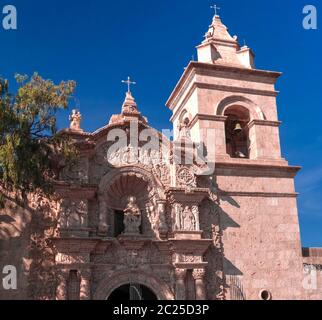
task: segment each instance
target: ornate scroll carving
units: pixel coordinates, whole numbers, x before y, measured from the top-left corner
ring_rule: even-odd
[[[158,150],[148,150],[143,147],[140,148],[134,147],[131,144],[127,146],[112,152],[109,152],[110,144],[106,144],[102,147],[101,147],[96,157],[101,167],[105,162],[109,168],[118,167],[130,165],[137,165],[141,166],[150,171],[159,179],[162,184],[166,185],[170,184],[170,170],[169,168],[170,158],[169,154],[164,151],[165,155]]]
[[[76,264],[80,263],[80,264],[84,263],[88,263],[89,261],[90,260],[85,257],[80,255],[70,255],[62,253],[58,253],[56,256],[56,262],[60,264]]]
[[[204,262],[201,260],[203,260],[201,256],[197,256],[193,254],[180,254],[179,257],[179,262],[186,263],[200,263]]]

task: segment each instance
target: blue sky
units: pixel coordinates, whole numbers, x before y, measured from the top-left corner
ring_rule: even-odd
[[[111,114],[118,113],[124,98],[125,88],[120,81],[130,75],[137,83],[134,93],[140,109],[149,119],[151,125],[159,129],[172,127],[169,121],[171,114],[164,105],[173,88],[192,56],[196,56],[195,46],[199,44],[212,19],[213,11],[209,8],[213,3],[207,0],[191,1],[120,0],[116,1],[95,0],[87,1],[0,0],[0,8],[7,4],[16,5],[18,12],[18,31],[4,31],[0,26],[0,74],[10,79],[15,73],[30,74],[37,70],[42,76],[56,81],[72,79],[78,82],[76,103],[84,117],[83,128],[92,131],[106,124]],[[317,0],[261,0],[218,0],[217,4],[222,8],[220,12],[223,21],[229,28],[231,34],[237,34],[241,42],[245,41],[256,53],[256,64],[258,68],[284,72],[276,88],[281,91],[278,100],[279,117],[282,122],[281,135],[283,154],[292,165],[304,166],[296,181],[299,198],[299,209],[303,246],[322,246],[322,209],[320,202],[322,195],[322,65],[321,61],[322,39],[322,3]],[[307,31],[302,28],[303,7],[308,4],[314,4],[318,10],[318,30]],[[68,112],[60,115],[60,126],[68,126]]]

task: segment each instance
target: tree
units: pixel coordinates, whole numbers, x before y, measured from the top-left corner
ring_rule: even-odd
[[[3,188],[7,190],[26,192],[30,192],[40,189],[45,192],[50,192],[52,188],[52,183],[57,174],[57,166],[62,162],[72,162],[77,154],[76,149],[71,141],[65,136],[58,133],[56,123],[56,115],[59,110],[67,109],[77,84],[73,81],[63,81],[59,84],[55,84],[50,80],[45,80],[36,73],[30,79],[26,76],[16,75],[18,90],[14,95],[9,92],[9,85],[7,80],[0,78],[0,181]]]

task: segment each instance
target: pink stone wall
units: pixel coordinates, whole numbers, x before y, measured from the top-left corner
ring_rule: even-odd
[[[302,263],[298,221],[295,198],[279,197],[274,198],[253,196],[228,196],[222,199],[223,216],[221,222],[224,233],[223,239],[225,254],[225,276],[239,276],[246,299],[260,299],[260,290],[267,290],[271,292],[273,300],[282,299],[301,299],[303,295],[302,284]]]

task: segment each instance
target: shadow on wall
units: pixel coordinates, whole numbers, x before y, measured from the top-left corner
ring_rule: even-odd
[[[31,208],[28,204],[27,198],[17,199],[7,194],[4,208],[0,210],[0,267],[7,265],[12,265],[16,267],[18,280],[17,278],[18,290],[4,290],[0,285],[0,300],[33,299],[50,299],[54,297],[51,291],[56,280],[54,276],[53,269],[54,255],[47,241],[50,229],[53,228],[52,221],[46,214],[41,201],[34,202],[38,208]]]
[[[225,250],[223,240],[223,232],[229,228],[240,228],[240,225],[231,218],[228,213],[222,209],[222,202],[227,202],[231,205],[239,209],[240,205],[231,197],[221,190],[219,189],[215,179],[210,179],[211,199],[204,200],[201,205],[200,209],[201,217],[200,215],[201,227],[204,232],[203,236],[206,239],[213,239],[213,246],[211,246],[205,256],[205,259],[209,265],[207,277],[208,281],[208,292],[215,292],[214,296],[208,297],[210,299],[221,299],[226,298],[227,292],[229,290],[231,299],[238,300],[244,300],[245,296],[243,291],[242,284],[240,279],[243,275],[242,271],[237,268],[234,264],[225,257]]]

